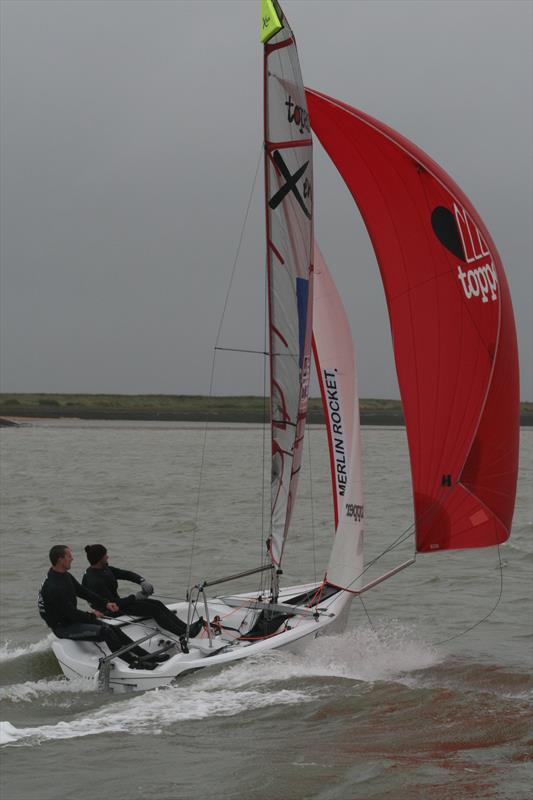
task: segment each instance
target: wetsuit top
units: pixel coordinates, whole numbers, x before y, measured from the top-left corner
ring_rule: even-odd
[[[68,572],[61,573],[50,568],[39,592],[38,599],[38,608],[41,616],[48,626],[53,629],[59,625],[67,625],[81,622],[96,623],[94,614],[82,611],[77,609],[77,597],[83,598],[98,610],[105,611],[106,599],[84,587]]]
[[[126,580],[140,585],[145,578],[135,573],[110,566],[107,566],[102,569],[96,569],[93,567],[88,567],[82,579],[83,586],[110,601],[117,603],[120,609],[127,607],[131,602],[135,600],[135,595],[133,594],[121,598],[118,594],[118,580]]]

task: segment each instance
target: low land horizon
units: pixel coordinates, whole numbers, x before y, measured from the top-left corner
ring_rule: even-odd
[[[0,393],[0,416],[4,417],[105,419],[116,420],[205,421],[259,423],[267,421],[269,417],[269,401],[261,396],[247,395],[225,396],[148,394],[108,394],[50,393]],[[362,425],[404,425],[401,400],[364,398],[360,402],[360,416]],[[323,423],[324,419],[320,397],[309,398],[308,421],[313,424]],[[521,402],[520,407],[521,425],[533,426],[533,402]]]

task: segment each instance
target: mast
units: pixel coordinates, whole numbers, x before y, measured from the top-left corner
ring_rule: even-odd
[[[269,356],[270,360],[271,466],[271,524],[269,540],[269,552],[273,565],[279,568],[293,508],[301,462],[307,408],[311,357],[313,290],[312,286],[313,254],[312,145],[309,119],[294,35],[276,0],[262,0],[262,39],[264,46],[264,153]]]

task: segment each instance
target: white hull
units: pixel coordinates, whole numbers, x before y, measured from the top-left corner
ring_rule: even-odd
[[[346,592],[339,592],[318,604],[318,614],[314,616],[315,607],[310,608],[307,614],[298,612],[282,623],[276,632],[266,637],[250,639],[241,638],[252,626],[259,612],[245,607],[252,601],[257,601],[257,592],[228,597],[213,598],[208,601],[209,616],[212,621],[218,615],[224,625],[221,634],[212,636],[211,646],[206,631],[189,641],[189,654],[183,653],[176,637],[158,628],[153,620],[131,621],[127,616],[109,620],[110,624],[121,625],[122,629],[133,641],[141,639],[153,630],[153,636],[142,644],[143,648],[151,652],[158,650],[163,642],[176,642],[168,651],[170,658],[152,670],[132,669],[120,658],[112,659],[108,687],[115,692],[140,691],[167,685],[191,671],[229,664],[244,658],[259,656],[272,650],[285,649],[295,653],[303,650],[309,641],[317,637],[343,628],[352,595]],[[56,638],[51,645],[65,676],[72,679],[85,678],[95,680],[99,674],[100,659],[110,654],[105,643],[82,642]],[[312,590],[315,585],[307,584],[280,590],[278,603],[283,603],[296,596]],[[187,616],[187,602],[168,605],[184,621]],[[235,607],[240,599],[243,605]]]

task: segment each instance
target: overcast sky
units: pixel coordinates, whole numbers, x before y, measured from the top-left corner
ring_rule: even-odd
[[[211,356],[260,150],[262,131],[262,48],[259,43],[259,1],[91,0],[2,0],[1,60],[1,385],[2,391],[206,394],[208,390]],[[532,51],[533,5],[527,0],[447,0],[344,2],[333,0],[285,0],[283,6],[296,35],[305,83],[364,110],[400,131],[430,154],[457,180],[483,217],[497,245],[508,274],[519,331],[523,399],[532,400]],[[377,265],[364,227],[340,178],[317,144],[315,150],[316,235],[346,304],[356,341],[362,397],[398,397],[388,321]],[[221,345],[262,349],[264,219],[260,170],[222,331]],[[214,393],[262,393],[261,357],[221,354],[217,358]]]

